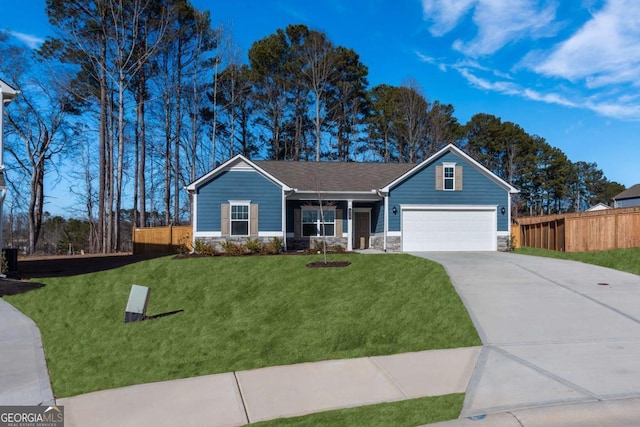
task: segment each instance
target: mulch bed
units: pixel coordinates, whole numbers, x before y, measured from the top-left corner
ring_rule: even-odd
[[[326,262],[320,261],[315,261],[317,262],[313,262],[306,264],[307,267],[312,268],[338,267],[345,267],[351,264],[351,262],[347,261],[329,261],[325,263]]]

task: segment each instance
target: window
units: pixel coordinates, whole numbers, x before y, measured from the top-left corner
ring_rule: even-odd
[[[249,236],[249,204],[231,204],[231,212],[230,216],[231,226],[231,236]]]
[[[444,165],[443,170],[443,190],[455,190],[455,165]]]
[[[303,208],[302,213],[302,236],[335,236],[335,209],[323,209],[322,213],[324,217],[324,222],[322,222],[322,216],[319,208]]]

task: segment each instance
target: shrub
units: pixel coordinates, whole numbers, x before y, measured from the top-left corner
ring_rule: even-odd
[[[345,253],[346,251],[346,250],[343,246],[339,244],[335,244],[330,248],[331,252],[336,253]]]
[[[232,256],[239,256],[247,254],[247,247],[241,242],[236,242],[227,240],[223,242],[222,241],[221,246],[225,253],[226,254]]]
[[[194,251],[199,254],[208,256],[212,256],[216,255],[216,252],[214,247],[208,242],[200,240],[196,240],[194,247]]]
[[[176,248],[176,252],[181,255],[182,255],[186,254],[190,252],[188,245],[189,242],[191,238],[190,234],[186,234],[181,238],[179,240],[178,245]],[[199,242],[201,241],[197,241],[196,244]]]
[[[263,251],[265,254],[274,255],[279,254],[283,248],[283,240],[279,238],[275,237],[272,237],[267,244],[263,245]]]
[[[263,246],[259,239],[255,238],[247,238],[245,243],[246,249],[249,253],[253,254],[262,252]]]

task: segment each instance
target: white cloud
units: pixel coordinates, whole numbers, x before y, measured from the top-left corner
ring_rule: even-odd
[[[501,93],[511,95],[516,95],[520,93],[520,89],[515,83],[508,81],[489,81],[488,79],[484,79],[475,75],[465,68],[458,68],[458,70],[463,77],[472,85],[482,89]]]
[[[612,84],[628,83],[636,86],[640,85],[638,78],[640,74],[640,3],[636,0],[611,0],[571,37],[565,41],[557,45],[544,61],[532,67],[534,71],[546,76],[563,78],[574,82],[581,80],[590,88],[597,88]]]
[[[576,13],[575,6],[558,8],[561,2],[553,0],[450,0],[422,0],[425,21],[429,22],[431,34],[441,36],[456,28],[456,39],[451,45],[453,60],[446,66],[459,72],[472,87],[532,101],[592,111],[602,116],[618,119],[640,121],[640,96],[637,89],[640,83],[640,0],[582,0],[580,13]],[[442,67],[444,61],[425,56],[420,60]],[[500,55],[493,55],[510,43],[516,47]],[[461,29],[463,23],[468,27],[466,19],[471,15],[474,27]],[[577,14],[557,17],[555,13],[568,12]],[[539,41],[546,36],[550,41]]]
[[[467,55],[476,57],[495,53],[507,44],[526,38],[537,38],[552,35],[556,30],[556,26],[552,25],[555,19],[556,8],[554,4],[543,6],[536,0],[513,0],[506,2],[502,0],[463,0],[459,1],[441,0],[422,0],[425,20],[430,23],[430,32],[435,36],[442,36],[456,27],[465,14],[474,9],[473,20],[477,27],[477,34],[472,40],[456,40],[453,44],[453,48]]]
[[[433,36],[442,36],[454,28],[460,20],[473,6],[477,0],[460,0],[456,1],[446,0],[422,0],[424,19],[431,23],[429,30]]]
[[[12,36],[18,39],[27,45],[29,48],[34,49],[38,48],[45,40],[42,38],[32,35],[18,32],[9,30],[8,33]]]
[[[513,0],[507,3],[501,0],[480,0],[475,9],[473,20],[479,29],[475,38],[468,42],[458,42],[454,48],[470,56],[481,56],[495,53],[507,44],[527,38],[533,39],[549,35],[555,32],[553,23],[555,19],[555,5],[540,7],[538,1],[528,0]]]
[[[544,94],[537,91],[531,89],[525,88],[521,93],[521,95],[528,99],[547,103],[560,105],[573,108],[580,106],[572,101],[559,94],[555,93],[550,93]]]

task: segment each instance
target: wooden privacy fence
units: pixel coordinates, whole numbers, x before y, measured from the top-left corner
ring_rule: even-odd
[[[592,251],[616,249],[640,247],[640,207],[632,207],[596,211],[533,217],[524,217],[515,219],[519,227],[520,246],[539,248],[561,251],[572,252]]]
[[[192,248],[192,226],[168,226],[164,227],[135,228],[133,232],[133,254],[165,254],[178,253],[183,247],[190,251]]]

